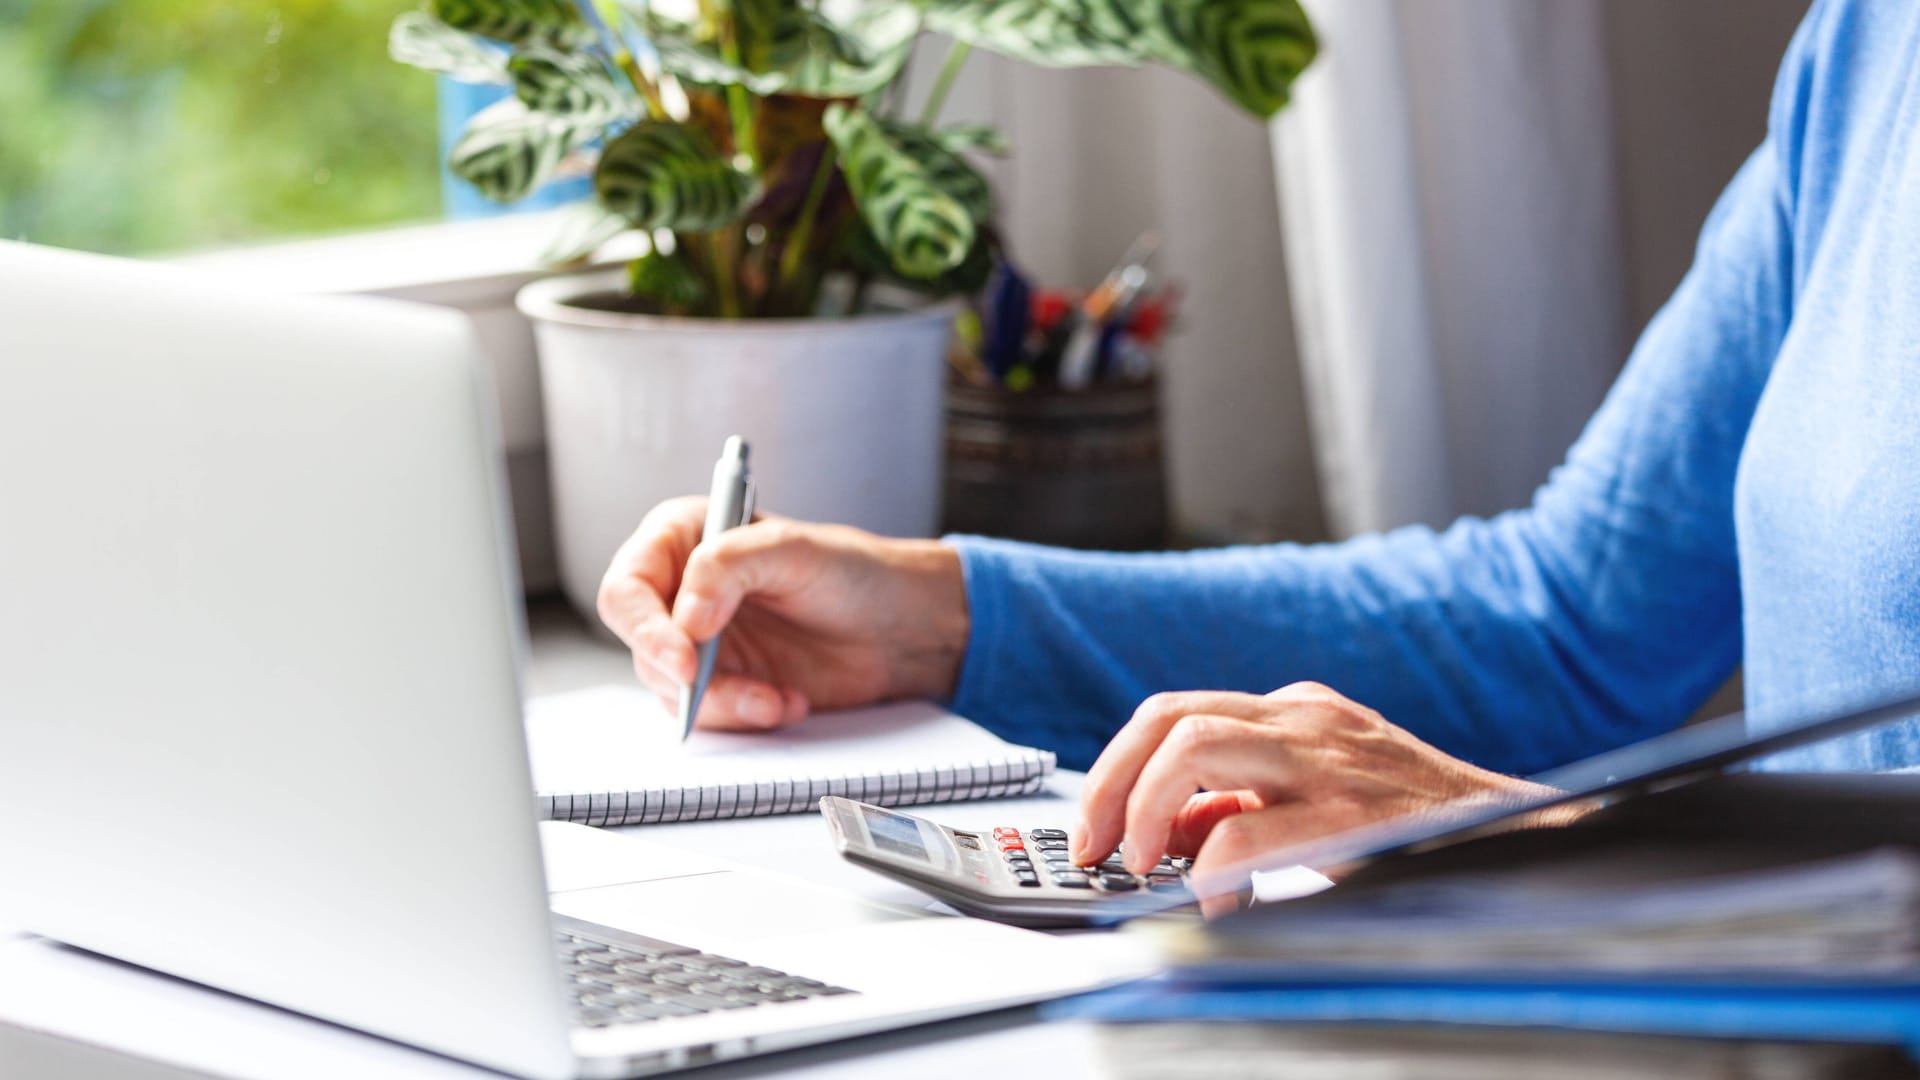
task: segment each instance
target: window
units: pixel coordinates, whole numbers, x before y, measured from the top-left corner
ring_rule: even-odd
[[[0,0],[0,236],[112,253],[143,254],[207,248],[437,219],[442,215],[441,145],[437,125],[434,80],[386,58],[387,27],[396,13],[417,5],[409,0]]]

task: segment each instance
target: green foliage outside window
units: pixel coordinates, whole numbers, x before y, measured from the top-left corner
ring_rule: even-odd
[[[440,216],[434,85],[393,66],[385,54],[385,28],[412,0],[0,0],[0,237],[115,253],[152,253],[328,233]]]

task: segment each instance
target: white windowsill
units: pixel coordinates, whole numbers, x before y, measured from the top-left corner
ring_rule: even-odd
[[[167,262],[278,292],[375,294],[456,306],[496,301],[530,280],[551,272],[539,258],[557,230],[561,211],[543,211],[470,221],[429,224],[180,255]]]

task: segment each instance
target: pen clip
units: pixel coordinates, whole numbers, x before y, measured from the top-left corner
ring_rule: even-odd
[[[743,495],[740,516],[736,526],[745,526],[752,522],[756,508],[757,486],[750,476],[745,482],[745,489]]]

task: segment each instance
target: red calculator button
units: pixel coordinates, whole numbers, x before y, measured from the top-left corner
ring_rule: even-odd
[[[999,840],[1016,839],[1020,839],[1020,833],[1018,829],[1011,827],[998,827],[993,830],[994,837]]]
[[[1004,852],[1009,851],[1024,850],[1024,844],[1018,836],[1008,838],[1001,838],[999,841],[999,849]]]

